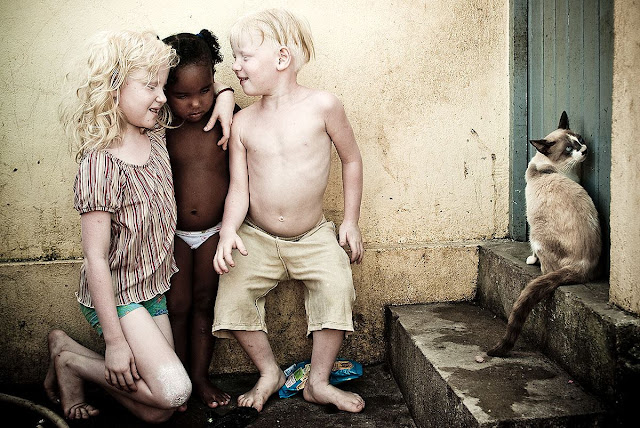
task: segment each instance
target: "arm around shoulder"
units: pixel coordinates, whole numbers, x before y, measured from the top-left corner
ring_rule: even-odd
[[[215,102],[211,117],[204,128],[204,132],[213,129],[216,121],[220,121],[223,135],[217,144],[226,150],[236,105],[235,104],[234,89],[214,81]]]

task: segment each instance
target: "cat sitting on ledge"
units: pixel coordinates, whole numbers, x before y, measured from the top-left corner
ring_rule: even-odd
[[[528,283],[513,306],[504,338],[486,354],[505,358],[512,349],[530,312],[538,303],[551,294],[560,285],[586,282],[595,278],[601,251],[601,235],[598,214],[591,198],[579,183],[578,173],[580,164],[586,159],[587,148],[582,137],[569,129],[567,113],[563,111],[558,128],[543,139],[529,141],[538,151],[528,164],[525,189],[527,221],[530,227],[529,239],[532,253],[526,260],[527,264],[540,263],[542,274]]]

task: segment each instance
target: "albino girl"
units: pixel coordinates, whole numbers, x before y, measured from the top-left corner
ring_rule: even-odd
[[[173,254],[173,242],[176,226],[176,208],[171,170],[165,142],[164,129],[170,119],[163,90],[169,71],[178,61],[175,51],[158,39],[156,34],[125,31],[102,33],[91,43],[83,81],[75,87],[73,99],[62,108],[62,120],[66,131],[78,148],[79,169],[74,183],[74,206],[81,215],[81,230],[84,258],[77,297],[82,312],[92,327],[105,339],[105,356],[85,348],[59,329],[50,332],[48,339],[51,362],[44,384],[48,397],[61,403],[65,416],[70,419],[85,419],[98,414],[98,409],[85,402],[83,386],[86,380],[98,384],[135,415],[146,422],[157,423],[167,420],[180,407],[184,408],[192,387],[189,377],[175,352],[164,293],[169,289],[171,277],[177,270]]]

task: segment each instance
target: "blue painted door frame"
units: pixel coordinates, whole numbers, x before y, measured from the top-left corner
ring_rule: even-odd
[[[536,150],[527,142],[531,139],[542,138],[556,128],[562,110],[567,111],[571,128],[583,136],[589,149],[589,155],[582,167],[582,183],[592,197],[601,217],[604,244],[603,253],[609,254],[609,239],[611,107],[613,50],[613,5],[611,0],[510,0],[510,24],[512,31],[510,55],[511,90],[511,137],[510,144],[511,166],[510,189],[511,206],[510,213],[510,235],[514,239],[523,241],[527,239],[526,211],[524,193],[524,175],[528,161]]]

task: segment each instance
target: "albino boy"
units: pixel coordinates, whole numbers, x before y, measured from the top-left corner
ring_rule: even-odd
[[[231,43],[235,59],[233,68],[245,93],[261,99],[234,115],[230,141],[230,182],[214,265],[215,270],[221,275],[213,325],[214,335],[221,337],[235,337],[259,370],[260,378],[252,389],[238,398],[238,404],[261,411],[267,399],[283,385],[285,378],[275,359],[268,341],[264,315],[264,296],[282,280],[295,279],[304,281],[308,329],[313,338],[310,376],[303,391],[305,400],[320,404],[333,404],[344,411],[361,412],[366,404],[358,394],[340,390],[329,383],[329,376],[345,335],[353,331],[352,308],[355,298],[349,258],[341,246],[349,244],[352,262],[360,263],[363,256],[362,238],[358,224],[362,191],[362,160],[351,127],[339,100],[333,94],[300,86],[297,81],[297,73],[313,54],[313,44],[308,26],[287,11],[271,9],[241,18],[231,29]],[[322,203],[328,181],[332,142],[341,160],[344,191],[344,219],[339,231],[339,245],[336,239],[335,225],[324,218]],[[233,258],[232,249],[237,249],[243,256]]]

